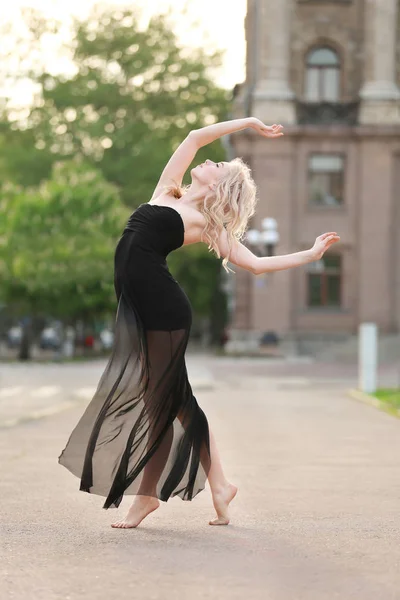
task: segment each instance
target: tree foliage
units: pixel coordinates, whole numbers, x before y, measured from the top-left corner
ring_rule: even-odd
[[[28,71],[22,68],[25,58],[36,56],[43,37],[56,32],[56,24],[31,9],[24,12],[30,33],[31,52],[21,43],[22,55],[15,78],[29,76],[39,91],[33,105],[26,110],[20,120],[12,119],[12,111],[5,105],[0,122],[0,176],[3,182],[13,182],[4,188],[1,202],[8,215],[3,226],[2,262],[0,267],[4,276],[0,293],[17,310],[27,307],[66,316],[90,314],[108,309],[113,298],[111,256],[124,214],[119,197],[130,210],[149,199],[170,156],[189,131],[226,118],[231,98],[229,92],[216,86],[209,72],[221,64],[222,52],[208,53],[201,49],[181,48],[166,16],[153,16],[145,30],[139,27],[139,13],[135,10],[116,10],[112,8],[95,8],[87,20],[73,22],[70,50],[74,72],[60,75],[49,73],[37,63]],[[220,265],[202,243],[175,253],[168,262],[190,297],[195,313],[203,315],[210,311]],[[217,161],[226,159],[220,140],[199,150],[195,163],[202,162],[208,157]],[[4,250],[5,237],[11,246]]]
[[[102,171],[106,179],[119,186],[124,201],[132,207],[150,199],[159,176],[171,154],[191,129],[224,119],[229,106],[229,92],[218,87],[209,76],[209,70],[221,64],[221,51],[209,55],[202,49],[189,50],[180,47],[165,15],[153,16],[145,30],[139,28],[139,12],[132,10],[96,9],[86,21],[75,21],[72,42],[75,74],[71,76],[32,72],[30,76],[39,85],[42,92],[24,123],[24,131],[19,134],[26,138],[35,149],[35,161],[42,162],[37,174],[41,179],[51,167],[51,162],[81,154]],[[206,156],[219,160],[224,159],[224,152],[219,141],[206,149],[202,149],[197,157],[200,163]],[[43,21],[30,13],[28,23],[33,33],[33,40],[38,40],[46,33]],[[29,169],[29,160],[21,155],[21,167]],[[14,154],[10,162],[10,167],[16,167]]]
[[[113,287],[113,252],[119,236],[129,215],[129,211],[122,205],[117,188],[105,181],[99,172],[79,161],[71,161],[55,165],[51,178],[36,188],[24,188],[13,185],[5,185],[0,201],[0,209],[5,218],[0,222],[0,274],[2,282],[1,292],[2,298],[18,315],[25,312],[42,313],[72,319],[89,315],[93,318],[113,310],[115,306],[115,295]]]

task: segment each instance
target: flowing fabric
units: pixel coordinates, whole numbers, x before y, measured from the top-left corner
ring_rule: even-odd
[[[160,205],[142,204],[133,212],[117,245],[114,258],[114,285],[118,303],[115,324],[115,336],[110,358],[100,380],[94,396],[71,434],[57,461],[80,479],[80,490],[106,497],[103,509],[118,507],[124,494],[153,496],[165,501],[176,495],[183,500],[191,500],[204,488],[211,463],[208,422],[193,393],[186,369],[185,356],[192,320],[191,306],[185,293],[169,271],[166,259],[167,254],[183,245],[185,231],[182,216],[174,208]]]

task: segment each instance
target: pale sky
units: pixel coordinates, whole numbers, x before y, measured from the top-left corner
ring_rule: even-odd
[[[176,24],[176,33],[181,44],[226,50],[223,68],[214,77],[222,87],[231,88],[245,79],[245,42],[244,23],[247,1],[243,0],[135,0],[135,5],[142,9],[143,17],[147,20],[152,13],[166,12],[169,7],[173,8],[172,18]],[[44,55],[48,70],[54,73],[62,71],[67,73],[71,69],[69,58],[58,53],[58,47],[63,36],[68,35],[68,24],[71,15],[85,17],[94,5],[100,3],[95,0],[13,0],[12,4],[5,4],[1,10],[1,21],[11,19],[16,26],[20,20],[19,13],[20,7],[31,7],[39,9],[46,15],[61,19],[65,25],[58,36],[52,36],[44,42]],[[29,84],[25,83],[18,89],[12,89],[16,104],[24,104],[27,99]],[[120,0],[103,0],[102,4],[122,7],[128,5]],[[182,12],[187,8],[186,15]],[[3,84],[3,89],[8,89]]]

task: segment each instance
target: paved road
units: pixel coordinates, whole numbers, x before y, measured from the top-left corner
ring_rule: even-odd
[[[71,408],[74,404],[91,399],[106,364],[106,359],[99,359],[85,362],[59,363],[0,363],[0,428],[9,427],[24,421],[38,418]],[[303,388],[341,389],[358,387],[357,365],[353,363],[322,363],[306,357],[292,360],[257,358],[247,358],[217,357],[205,354],[192,352],[187,355],[187,366],[192,386],[196,391],[212,387],[217,379],[227,380],[240,386],[244,377],[251,377],[253,382],[260,380],[261,387],[266,376],[271,383],[283,389],[288,387]],[[400,387],[400,365],[393,363],[379,366],[379,386]]]
[[[235,369],[216,378],[213,389],[200,389],[196,395],[214,430],[228,478],[240,487],[232,506],[232,521],[228,527],[210,527],[207,523],[213,512],[208,486],[192,503],[175,498],[164,504],[135,530],[120,530],[109,527],[115,516],[124,514],[133,497],[126,497],[119,509],[102,510],[103,498],[78,491],[78,480],[57,463],[57,458],[84,407],[84,400],[56,415],[0,430],[0,453],[2,460],[0,570],[2,597],[12,600],[110,600],[185,599],[236,600],[398,600],[400,596],[400,420],[347,397],[340,385],[287,384],[285,379],[239,374]],[[54,385],[51,377],[40,385]]]
[[[358,386],[358,362],[353,360],[335,361],[330,362],[316,360],[309,357],[301,357],[290,359],[251,357],[246,357],[235,359],[231,357],[214,357],[207,355],[203,357],[204,365],[209,368],[214,376],[223,377],[231,377],[236,373],[239,377],[243,375],[266,376],[278,379],[303,381],[331,386]],[[400,362],[394,360],[386,363],[382,362],[378,365],[378,386],[383,387],[400,387]]]
[[[48,363],[0,363],[0,429],[69,409],[76,404],[90,400],[94,394],[99,380],[107,362],[105,359],[84,362]],[[195,356],[188,357],[187,364],[188,372],[194,389],[205,389],[213,385],[213,378],[209,369],[205,367],[203,358]]]

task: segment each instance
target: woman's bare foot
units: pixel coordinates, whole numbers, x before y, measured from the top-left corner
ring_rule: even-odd
[[[116,522],[111,524],[112,527],[119,528],[136,528],[144,518],[159,507],[160,503],[158,499],[150,496],[137,495],[125,518]]]
[[[225,525],[229,524],[228,508],[230,503],[236,495],[238,488],[232,484],[227,484],[227,486],[217,492],[213,492],[213,503],[217,513],[217,518],[209,522],[210,525]]]

